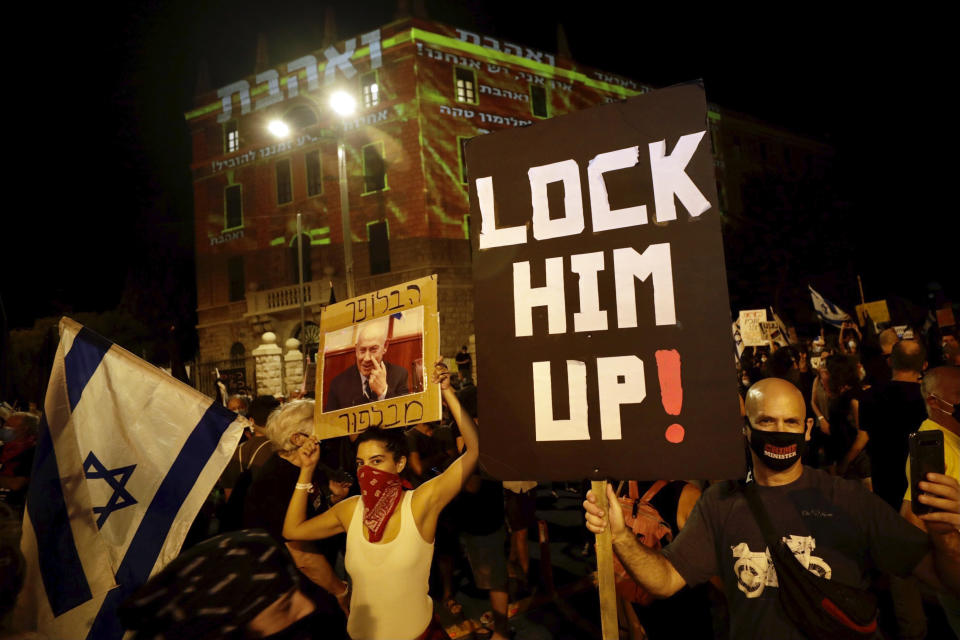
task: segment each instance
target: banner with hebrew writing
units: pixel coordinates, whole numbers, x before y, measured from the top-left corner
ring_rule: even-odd
[[[691,84],[659,90],[620,102],[591,108],[522,128],[475,137],[466,146],[473,227],[476,338],[478,368],[482,373],[478,389],[482,465],[499,479],[567,480],[609,477],[637,480],[740,477],[745,469],[735,371],[729,343],[731,325],[710,132],[703,87]]]
[[[370,427],[393,428],[440,420],[440,389],[429,381],[429,372],[439,357],[439,323],[436,279],[433,275],[330,305],[324,309],[321,321],[321,339],[317,357],[315,426],[317,438],[323,439],[358,433]]]

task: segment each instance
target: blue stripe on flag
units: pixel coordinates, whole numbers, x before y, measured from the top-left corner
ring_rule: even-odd
[[[87,328],[82,328],[78,333],[69,352],[64,359],[67,388],[71,411],[75,409],[81,397],[83,390],[99,365],[103,357],[113,344]]]
[[[97,616],[87,637],[93,639],[122,638],[123,631],[116,613],[117,606],[147,580],[178,512],[196,482],[199,475],[216,449],[223,434],[237,416],[219,404],[211,404],[185,443],[180,453],[168,471],[145,514],[116,574],[116,581],[119,587],[109,592]]]
[[[45,413],[42,418],[37,439],[33,467],[27,494],[27,508],[37,543],[39,570],[53,615],[57,616],[91,599],[92,595],[73,536],[49,428]]]

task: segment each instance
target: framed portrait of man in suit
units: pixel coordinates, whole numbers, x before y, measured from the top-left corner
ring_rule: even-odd
[[[373,426],[398,427],[436,419],[439,415],[439,390],[431,389],[428,378],[429,367],[438,359],[439,331],[436,307],[436,276],[403,284],[329,306],[323,313],[321,342],[318,358],[316,389],[317,408],[316,417],[318,437],[325,438],[357,433]]]

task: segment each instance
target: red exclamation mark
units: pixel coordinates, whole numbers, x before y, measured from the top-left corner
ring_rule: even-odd
[[[659,350],[654,353],[657,363],[662,405],[667,413],[671,415],[679,415],[682,409],[683,395],[681,380],[681,364],[680,355],[676,349],[669,350]],[[681,424],[675,423],[667,427],[665,437],[670,443],[679,443],[683,441],[686,432]]]

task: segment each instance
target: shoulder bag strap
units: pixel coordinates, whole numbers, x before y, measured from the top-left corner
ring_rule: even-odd
[[[244,471],[244,468],[242,460],[243,445],[247,443],[241,442],[237,448],[238,460],[241,472]]]
[[[248,469],[252,467],[255,460],[258,454],[263,447],[270,444],[270,440],[266,440],[258,447],[250,458],[247,468]],[[243,468],[242,465],[241,463],[241,468]]]
[[[744,491],[747,502],[756,522],[760,528],[766,543],[771,552],[771,557],[775,558],[776,554],[773,552],[779,542],[779,538],[775,533],[768,515],[761,502],[755,481],[747,483]]]
[[[645,503],[649,503],[653,498],[663,487],[667,485],[667,481],[663,480],[658,480],[647,490],[640,500]]]

